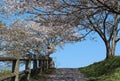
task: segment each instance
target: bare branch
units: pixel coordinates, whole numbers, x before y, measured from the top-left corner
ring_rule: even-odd
[[[109,14],[106,12],[105,17],[103,21],[103,30],[105,31],[103,31],[105,35],[106,33],[106,22]]]
[[[114,13],[119,14],[120,14],[120,11],[119,10],[115,11],[117,10],[113,8],[114,7],[109,6],[105,3],[101,2],[103,1],[97,0],[98,2],[99,3],[105,7],[102,9],[106,8],[104,9]]]

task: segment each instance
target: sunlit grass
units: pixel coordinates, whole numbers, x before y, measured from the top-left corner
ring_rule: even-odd
[[[93,64],[89,66],[82,68],[80,68],[80,71],[83,73],[89,78],[88,81],[120,81],[120,56],[115,56],[117,57],[114,57],[110,59],[96,63]]]

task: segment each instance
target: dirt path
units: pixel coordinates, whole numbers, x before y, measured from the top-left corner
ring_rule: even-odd
[[[47,76],[45,80],[46,81],[86,81],[87,78],[81,73],[80,73],[78,69],[68,68],[59,68],[61,69],[56,69],[55,72],[50,75]]]

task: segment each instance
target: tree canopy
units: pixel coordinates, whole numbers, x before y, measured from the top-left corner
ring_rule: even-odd
[[[93,0],[4,0],[3,10],[4,12],[8,17],[12,15],[11,14],[15,16],[22,15],[30,15],[24,19],[25,21],[27,20],[27,29],[28,27],[27,33],[28,31],[31,32],[31,30],[33,35],[34,33],[34,41],[35,39],[39,40],[43,39],[42,41],[43,49],[47,44],[47,47],[52,44],[52,46],[57,47],[55,46],[67,43],[76,42],[83,40],[89,35],[93,32],[98,34],[102,39],[105,44],[106,48],[106,58],[110,58],[110,57],[114,56],[115,52],[115,47],[117,43],[120,39],[120,1],[118,0]],[[34,48],[37,47],[41,47],[41,45],[42,44],[35,44],[40,46],[34,46]]]

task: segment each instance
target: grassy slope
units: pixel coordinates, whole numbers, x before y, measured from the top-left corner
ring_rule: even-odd
[[[104,61],[98,62],[86,67],[80,68],[80,71],[85,74],[85,75],[89,77],[88,81],[120,81],[120,56],[115,56],[117,57],[114,57],[110,59]]]

